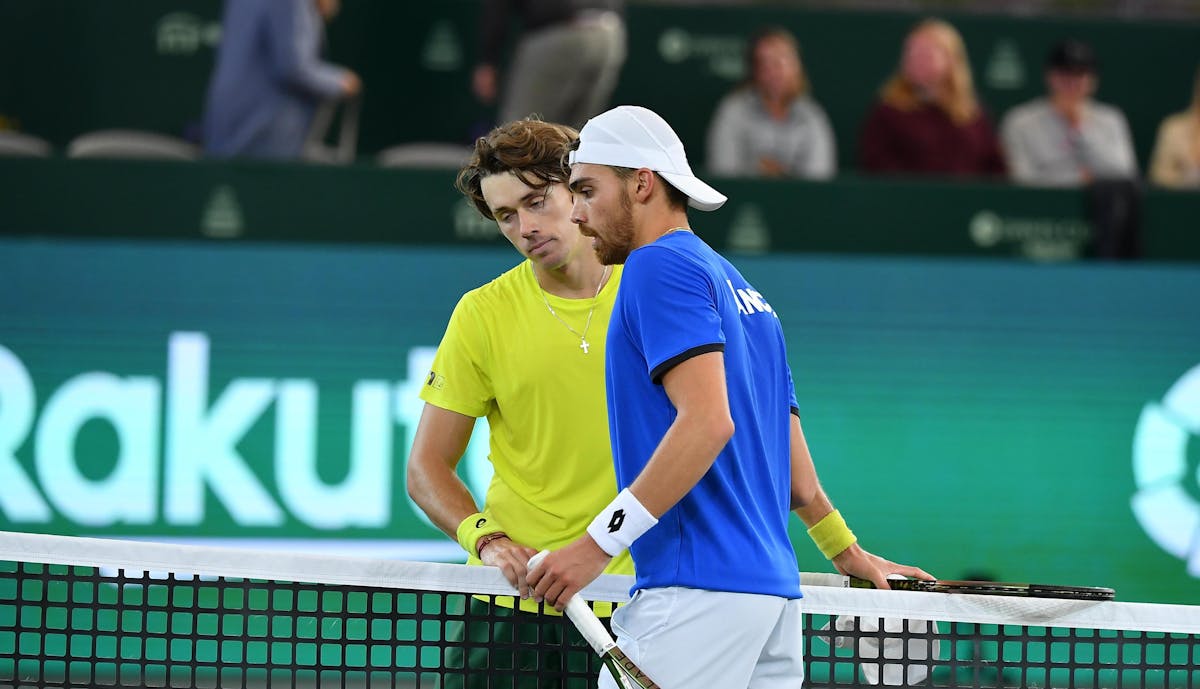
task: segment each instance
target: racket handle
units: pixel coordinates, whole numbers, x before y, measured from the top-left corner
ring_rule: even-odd
[[[603,656],[616,646],[615,642],[594,613],[581,596],[575,594],[569,601],[565,608],[565,613],[586,641],[591,645],[598,655]],[[543,550],[531,558],[527,565],[530,570],[536,568],[549,553],[549,550]]]

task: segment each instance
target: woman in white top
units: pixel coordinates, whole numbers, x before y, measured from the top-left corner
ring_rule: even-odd
[[[837,173],[834,135],[825,111],[808,95],[809,86],[800,57],[798,43],[791,33],[780,27],[769,27],[756,32],[747,49],[747,82],[721,100],[709,128],[707,140],[707,168],[714,175],[760,177],[794,177],[826,179]]]
[[[1200,71],[1198,71],[1194,85],[1192,105],[1185,111],[1167,117],[1160,126],[1151,161],[1150,178],[1153,183],[1167,187],[1200,189]]]

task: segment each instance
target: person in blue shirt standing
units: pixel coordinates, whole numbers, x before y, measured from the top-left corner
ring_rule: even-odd
[[[799,576],[787,529],[788,512],[795,509],[818,546],[840,572],[864,577],[884,589],[890,574],[933,578],[918,567],[899,565],[862,549],[820,486],[800,425],[782,328],[768,300],[725,259],[689,230],[687,207],[715,211],[727,198],[693,175],[678,136],[660,116],[644,108],[623,105],[591,119],[582,130],[571,159],[572,216],[604,264],[624,264],[623,280],[609,326],[605,365],[611,441],[620,493],[594,520],[584,536],[547,556],[527,577],[535,597],[559,608],[602,571],[612,555],[628,546],[635,562],[636,580],[632,602],[615,613],[612,625],[620,648],[662,687],[800,688],[803,680]],[[601,686],[615,686],[605,674]]]
[[[355,96],[361,91],[361,81],[355,72],[319,59],[324,37],[324,24],[338,12],[339,0],[226,0],[222,20],[222,36],[208,92],[204,120],[204,146],[206,154],[215,157],[246,157],[276,159],[297,159],[302,156],[316,110],[322,102]]]

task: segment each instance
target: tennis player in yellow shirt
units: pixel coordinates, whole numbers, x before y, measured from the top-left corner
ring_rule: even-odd
[[[470,563],[497,566],[526,598],[526,561],[539,550],[561,548],[583,535],[590,521],[617,493],[609,438],[604,382],[606,334],[622,266],[604,266],[570,217],[572,201],[567,185],[566,148],[578,135],[573,128],[534,120],[520,120],[499,127],[478,140],[471,160],[458,176],[457,186],[485,217],[492,219],[525,260],[490,282],[463,295],[453,313],[419,397],[426,402],[407,463],[408,492],[435,524],[462,545]],[[490,427],[490,456],[495,473],[481,508],[455,473],[478,417],[486,417]],[[472,650],[466,664],[472,668],[503,666],[483,648]],[[633,574],[632,561],[626,551],[614,559],[605,572]],[[521,609],[537,610],[533,599],[522,600]],[[499,599],[492,614],[510,614]],[[487,624],[482,625],[480,642],[487,640]],[[581,637],[572,641],[587,650]]]

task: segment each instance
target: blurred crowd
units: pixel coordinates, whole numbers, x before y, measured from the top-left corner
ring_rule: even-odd
[[[1023,185],[1078,186],[1104,180],[1136,180],[1140,173],[1128,124],[1119,106],[1096,101],[1100,63],[1089,44],[1066,38],[1053,46],[1044,59],[1045,95],[1011,109],[999,121],[999,128],[977,96],[963,38],[951,24],[934,18],[919,22],[904,39],[898,66],[881,89],[859,132],[858,170],[878,174],[899,173],[1008,178]],[[834,128],[809,89],[798,43],[785,28],[765,28],[750,40],[746,58],[748,80],[718,104],[708,132],[709,169],[720,174],[750,176],[789,176],[820,179],[836,174]],[[1149,168],[1149,180],[1163,186],[1200,188],[1200,73],[1187,110],[1167,116],[1160,128]]]
[[[995,118],[977,94],[964,40],[952,24],[936,19],[921,20],[903,39],[895,72],[885,80],[858,133],[857,170],[865,174],[911,174],[1008,179],[1025,185],[1082,186],[1097,182],[1139,179],[1140,171],[1127,121],[1119,105],[1096,100],[1101,64],[1089,44],[1069,37],[1054,45],[1044,59],[1045,94]],[[208,96],[204,140],[208,155],[301,158],[321,103],[355,97],[363,85],[351,70],[322,62],[323,22],[337,13],[337,0],[245,0],[227,4],[224,34]],[[472,73],[471,89],[482,103],[496,105],[497,123],[531,115],[577,127],[608,106],[627,53],[622,0],[485,0],[482,5],[478,62]],[[837,174],[836,129],[811,89],[797,38],[784,27],[765,27],[747,40],[745,81],[714,106],[707,134],[707,168],[717,175],[827,179]],[[1161,186],[1200,188],[1200,80],[1189,108],[1164,118],[1148,168],[1148,180]],[[512,26],[518,29],[511,58],[504,64],[502,52]]]
[[[783,177],[822,180],[838,175],[838,136],[854,138],[858,150],[842,159],[862,175],[919,175],[1000,180],[1039,186],[1104,188],[1100,196],[1125,193],[1120,185],[1146,181],[1166,187],[1200,189],[1200,73],[1190,94],[1180,94],[1182,112],[1164,113],[1152,153],[1142,172],[1122,105],[1096,99],[1103,63],[1087,42],[1065,36],[1043,57],[1044,95],[1000,113],[992,112],[978,95],[964,39],[952,24],[938,19],[921,20],[900,40],[896,67],[882,82],[871,107],[855,121],[831,121],[809,79],[799,41],[785,26],[767,26],[746,38],[744,80],[716,103],[688,103],[696,112],[709,113],[704,165],[712,174],[735,177]],[[338,15],[340,0],[240,0],[224,2],[223,29],[207,91],[203,121],[196,138],[204,156],[343,162],[355,159],[354,141],[337,156],[325,145],[339,107],[343,139],[355,136],[358,99],[365,83],[353,70],[327,61],[326,23]],[[492,109],[495,125],[529,115],[577,127],[610,105],[627,57],[625,2],[621,0],[482,0],[470,89],[479,103]],[[444,145],[440,160],[448,165],[465,157],[465,145]],[[138,144],[167,150],[166,144],[142,141]],[[417,159],[435,160],[426,150]]]

